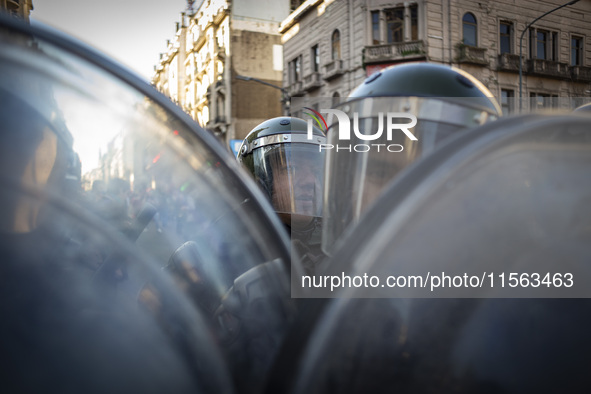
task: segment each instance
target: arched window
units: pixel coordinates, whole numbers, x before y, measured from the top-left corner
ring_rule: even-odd
[[[334,30],[332,34],[331,40],[332,56],[332,60],[337,60],[341,58],[340,34],[339,30]]]
[[[477,22],[475,17],[472,13],[468,13],[464,14],[462,19],[463,29],[463,44],[471,46],[477,46]]]
[[[340,104],[340,96],[339,92],[334,92],[332,96],[332,106],[334,107]]]

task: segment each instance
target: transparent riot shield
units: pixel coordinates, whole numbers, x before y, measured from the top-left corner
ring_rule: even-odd
[[[289,240],[268,203],[218,141],[155,89],[100,55],[60,35],[4,18],[0,19],[0,107],[2,123],[0,127],[1,290],[3,386],[14,392],[253,392],[263,381],[295,311],[290,295]]]
[[[589,363],[591,317],[587,312],[590,306],[591,256],[591,222],[589,168],[591,164],[591,120],[586,114],[556,115],[535,114],[499,120],[458,137],[404,173],[388,187],[330,260],[327,270],[314,278],[319,297],[328,297],[316,314],[301,322],[301,329],[294,337],[302,351],[291,353],[292,364],[277,369],[287,374],[291,393],[420,392],[545,392],[585,390]]]

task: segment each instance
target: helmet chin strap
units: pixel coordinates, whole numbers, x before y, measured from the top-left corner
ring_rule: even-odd
[[[293,220],[289,223],[287,225],[291,234],[292,239],[297,239],[308,245],[316,244],[316,243],[320,244],[321,231],[321,227],[322,219],[319,217],[306,217],[310,219],[307,223],[295,222]],[[298,216],[302,217],[301,215]]]

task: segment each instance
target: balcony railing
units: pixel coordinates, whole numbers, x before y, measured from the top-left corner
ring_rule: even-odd
[[[324,66],[324,72],[325,70],[323,77],[325,80],[330,80],[335,78],[341,75],[345,72],[343,65],[343,60],[339,59],[331,61]]]
[[[212,119],[209,120],[206,124],[206,128],[210,130],[220,131],[220,129],[227,125],[227,118],[224,116],[217,116]]]
[[[313,72],[313,73],[306,75],[303,80],[303,89],[307,91],[311,91],[316,89],[322,86],[321,78],[320,77],[320,73],[317,72]]]
[[[289,95],[292,96],[299,96],[304,94],[306,92],[303,88],[303,82],[301,81],[297,81],[295,82],[289,86]]]
[[[548,77],[563,78],[570,78],[570,73],[566,64],[554,61],[542,59],[529,59],[527,63],[527,70],[530,74]]]
[[[412,41],[395,43],[380,45],[366,46],[364,53],[364,64],[381,62],[422,58],[426,57],[424,45],[422,39],[417,41]]]
[[[488,65],[488,60],[486,56],[487,50],[486,48],[475,47],[462,44],[462,45],[457,46],[457,61],[460,63],[464,63],[480,65]]]
[[[519,56],[515,54],[505,53],[499,55],[498,60],[498,70],[502,71],[506,71],[519,72]]]
[[[591,67],[577,66],[571,66],[570,69],[570,75],[572,79],[573,80],[579,82],[591,82]]]

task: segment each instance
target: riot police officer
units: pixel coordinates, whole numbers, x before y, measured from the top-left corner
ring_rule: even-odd
[[[329,254],[336,241],[352,224],[356,222],[390,180],[411,163],[431,153],[442,143],[458,132],[478,126],[501,116],[501,109],[490,91],[478,80],[463,70],[444,65],[429,63],[408,63],[389,67],[370,76],[360,85],[340,104],[334,108],[345,115],[344,120],[332,121],[327,134],[329,148],[326,152],[326,181],[323,235],[323,251]]]
[[[326,141],[324,134],[316,127],[299,118],[291,117],[277,117],[263,122],[254,128],[243,141],[237,158],[252,176],[267,197],[290,233],[294,249],[303,260],[306,271],[311,272],[322,257],[320,249],[320,242],[322,218],[323,177],[324,171],[324,154],[320,148]]]

